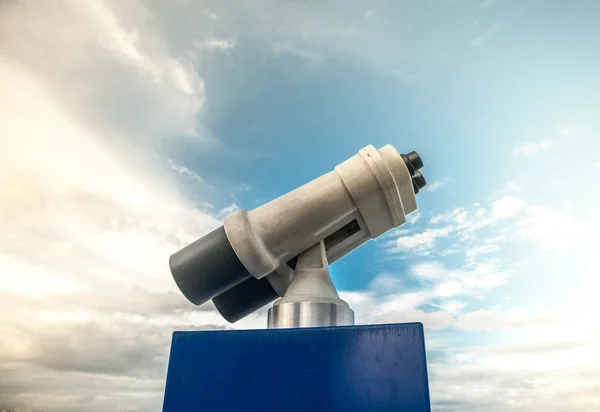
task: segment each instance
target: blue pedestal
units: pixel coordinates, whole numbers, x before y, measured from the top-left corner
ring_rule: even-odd
[[[276,411],[280,412],[355,411],[403,411],[430,412],[430,407],[423,328],[421,323],[322,328],[179,332],[173,334],[163,408],[163,412],[208,411]]]

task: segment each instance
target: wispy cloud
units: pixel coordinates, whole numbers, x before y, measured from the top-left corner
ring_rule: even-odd
[[[501,198],[493,202],[492,207],[492,212],[493,216],[499,219],[508,219],[513,217],[524,207],[525,203],[523,200],[515,196],[510,195],[506,195]]]
[[[444,181],[442,180],[437,180],[429,184],[427,184],[425,188],[425,190],[432,192],[436,191],[441,188],[444,184]]]
[[[475,269],[450,269],[437,261],[413,266],[409,273],[423,282],[418,292],[405,291],[392,273],[384,273],[373,281],[369,290],[361,292],[341,292],[342,297],[356,309],[358,323],[382,323],[420,318],[427,330],[428,364],[433,405],[436,410],[450,411],[458,409],[498,411],[506,409],[508,403],[512,409],[525,411],[542,404],[549,410],[567,410],[575,404],[593,409],[599,404],[597,370],[600,366],[600,335],[589,331],[590,321],[594,315],[577,312],[540,313],[522,308],[497,306],[484,308],[469,304],[469,298],[494,290],[505,282],[509,273],[491,263],[483,263]],[[493,343],[469,345],[454,343],[460,330],[472,332],[494,331],[494,340],[502,340],[501,344]],[[428,304],[433,310],[424,311],[419,308]],[[578,385],[571,385],[574,376],[578,381]],[[502,397],[490,396],[494,393],[502,393]],[[555,379],[566,373],[568,377]]]
[[[171,159],[168,160],[170,168],[173,170],[178,173],[189,177],[197,182],[202,183],[204,183],[204,180],[196,173],[189,169],[184,166],[180,165],[176,163]]]
[[[506,181],[505,184],[507,190],[513,192],[521,192],[523,189],[523,187],[519,184],[517,182],[511,181]]]
[[[554,141],[550,139],[546,139],[536,142],[530,142],[522,143],[518,145],[513,148],[513,154],[517,156],[534,156],[541,152],[550,148],[554,143]]]
[[[392,232],[381,245],[387,254],[399,258],[406,256],[421,256],[445,258],[451,255],[462,255],[466,267],[473,267],[482,256],[495,254],[502,250],[502,244],[506,243],[509,237],[506,233],[492,232],[493,228],[501,227],[504,223],[516,219],[526,208],[526,203],[517,196],[507,194],[489,203],[489,207],[484,207],[478,203],[471,208],[459,207],[445,213],[434,216],[428,222],[429,227],[420,231],[408,230]]]
[[[495,35],[502,30],[503,24],[501,21],[497,22],[487,30],[479,35],[473,38],[471,42],[471,47],[480,47],[486,42]]]
[[[428,329],[438,330],[456,327],[455,315],[459,315],[467,305],[465,300],[490,291],[504,284],[511,273],[491,262],[485,261],[472,268],[451,269],[439,262],[433,261],[416,264],[410,267],[408,274],[421,284],[418,291],[404,289],[399,274],[383,273],[372,281],[368,290],[360,292],[341,292],[342,297],[348,301],[358,314],[357,323],[378,323],[395,322],[412,319],[422,319]],[[420,307],[424,305],[431,305],[439,310],[425,313]]]
[[[579,128],[575,126],[571,126],[567,127],[562,127],[558,129],[558,134],[562,136],[573,136],[577,134],[579,130]]]
[[[118,14],[114,9],[123,3],[83,2],[39,3],[18,2],[0,12],[0,45],[9,58],[0,60],[0,111],[6,116],[0,124],[0,227],[0,294],[7,309],[0,311],[0,409],[61,411],[154,410],[160,403],[170,337],[175,328],[191,329],[203,324],[215,329],[226,325],[209,307],[196,310],[181,296],[169,274],[168,255],[219,225],[219,218],[194,206],[177,189],[172,175],[164,173],[165,160],[156,155],[157,143],[171,132],[181,135],[193,134],[204,102],[203,83],[194,70],[162,48],[165,40],[147,28],[137,28],[137,17],[144,16],[144,9],[135,2],[128,3],[131,14]],[[190,170],[171,162],[170,167],[182,175],[202,180]]]
[[[236,204],[232,204],[220,210],[217,214],[217,218],[222,219],[226,217],[228,215],[239,209],[239,206]]]
[[[416,224],[419,221],[421,217],[421,214],[418,210],[412,213],[407,216],[407,222],[412,225]]]
[[[126,62],[134,66],[141,74],[150,76],[157,85],[170,85],[176,90],[186,95],[193,96],[199,109],[204,101],[204,83],[193,70],[180,61],[172,58],[149,56],[140,49],[138,35],[135,29],[129,30],[123,27],[107,3],[100,1],[81,1],[75,3],[88,16],[85,16],[100,37],[101,44],[115,54],[115,58],[122,58]]]
[[[323,55],[306,48],[304,48],[298,45],[295,45],[289,42],[276,42],[273,46],[273,51],[276,53],[287,53],[291,55],[296,56],[307,61],[311,65],[318,68],[324,65],[326,61],[325,57]]]
[[[584,244],[588,242],[596,242],[592,239],[595,235],[594,232],[598,225],[588,222],[583,219],[578,218],[572,214],[564,211],[556,210],[543,206],[534,206],[529,208],[526,215],[518,221],[517,228],[517,233],[521,238],[539,243],[543,249],[553,252],[563,252],[577,243]]]
[[[422,232],[401,236],[396,239],[394,248],[389,249],[390,252],[411,251],[426,254],[435,246],[436,239],[447,236],[452,232],[453,228],[451,225],[443,228],[428,229]]]
[[[195,40],[194,43],[195,46],[201,49],[216,50],[230,50],[236,48],[236,41],[232,39],[220,38],[211,38],[206,40]]]
[[[3,49],[12,62],[17,62],[32,75],[43,78],[61,92],[54,93],[57,103],[67,106],[70,112],[82,122],[94,123],[100,129],[109,123],[113,128],[102,131],[109,139],[116,129],[127,134],[129,142],[145,145],[173,136],[194,138],[199,142],[209,142],[212,137],[198,123],[198,115],[202,112],[205,101],[205,84],[184,53],[172,52],[160,30],[148,23],[149,12],[141,2],[73,1],[69,2],[32,4],[27,2],[17,2],[1,11],[0,37]],[[29,21],[28,25],[21,25],[21,21]],[[126,116],[124,108],[131,114]]]

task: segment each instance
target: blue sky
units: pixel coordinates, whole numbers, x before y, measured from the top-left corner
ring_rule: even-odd
[[[409,1],[333,2],[260,0],[253,2],[64,1],[35,4],[10,0],[0,11],[0,86],[0,180],[0,291],[8,309],[0,313],[0,408],[22,411],[86,410],[151,411],[160,406],[170,337],[172,330],[265,327],[265,311],[228,326],[209,304],[196,309],[183,299],[171,279],[167,263],[170,254],[221,224],[224,216],[237,208],[251,209],[329,171],[367,145],[393,144],[400,152],[418,151],[424,160],[428,188],[418,195],[419,210],[406,225],[370,242],[331,267],[334,282],[357,313],[358,323],[421,321],[425,324],[434,411],[597,410],[600,405],[600,331],[596,325],[599,261],[597,204],[600,199],[600,53],[599,3],[592,1]]]

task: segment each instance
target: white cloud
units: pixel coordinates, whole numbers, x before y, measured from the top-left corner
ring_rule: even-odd
[[[523,187],[516,182],[512,181],[509,181],[505,182],[506,189],[509,191],[516,192],[521,192],[523,189]]]
[[[320,67],[324,65],[326,60],[323,55],[317,53],[296,45],[289,42],[279,41],[273,44],[273,51],[276,53],[287,53],[291,55],[296,56],[305,60],[311,65],[315,67]]]
[[[545,379],[549,371],[559,372],[578,371],[583,385],[588,385],[591,377],[598,378],[597,370],[600,360],[600,330],[592,326],[594,314],[581,312],[539,313],[519,307],[505,308],[501,306],[479,308],[461,297],[470,298],[482,291],[494,289],[499,283],[489,282],[473,282],[472,277],[474,273],[492,275],[495,269],[489,264],[475,270],[451,270],[438,263],[430,263],[414,269],[433,283],[423,285],[418,291],[398,292],[398,286],[389,272],[380,277],[386,281],[374,281],[373,285],[391,285],[388,294],[371,289],[361,292],[340,292],[343,297],[357,313],[357,324],[371,323],[422,322],[426,329],[429,373],[433,406],[441,410],[456,410],[458,404],[469,410],[503,410],[505,398],[498,400],[494,397],[481,397],[470,390],[474,389],[493,392],[506,387],[526,389],[527,398],[535,399],[551,386],[554,379],[548,382],[550,386],[529,385],[520,380],[525,373],[527,382]],[[493,338],[486,339],[483,334],[478,337],[479,346],[466,346],[463,340],[454,341],[459,331],[494,333]],[[594,391],[576,395],[577,402],[589,402]],[[424,304],[439,309],[425,312],[418,308]],[[501,383],[490,377],[502,377]],[[464,310],[473,306],[473,310]]]
[[[0,64],[0,110],[6,116],[0,128],[0,170],[0,290],[6,310],[1,311],[0,376],[11,376],[11,382],[0,379],[0,408],[24,405],[32,410],[111,410],[117,405],[135,403],[142,410],[153,410],[160,399],[171,331],[181,322],[223,325],[224,321],[209,312],[184,315],[193,307],[182,298],[170,277],[168,263],[169,254],[220,224],[215,217],[195,209],[174,190],[171,182],[159,173],[160,167],[122,150],[116,151],[92,130],[71,116],[70,112],[55,101],[44,85],[18,67],[4,62]],[[142,379],[149,367],[152,371],[152,379]],[[112,366],[121,368],[122,372],[106,372]],[[151,356],[144,355],[147,346],[152,348]],[[151,324],[162,320],[162,325]]]
[[[492,213],[495,218],[502,219],[508,219],[513,217],[522,209],[525,204],[523,200],[515,196],[510,195],[506,195],[501,198],[493,202],[492,207]]]
[[[412,274],[426,283],[432,285],[432,295],[435,297],[441,297],[476,296],[505,283],[510,275],[510,271],[501,268],[493,261],[488,259],[481,262],[471,269],[464,267],[457,269],[450,269],[438,262],[430,262],[413,265]]]
[[[175,131],[180,135],[194,130],[204,101],[203,82],[186,63],[171,56],[155,33],[142,27],[127,29],[133,15],[143,17],[143,8],[134,2],[127,3],[136,13],[117,16],[113,6],[126,6],[120,2],[114,4],[73,2],[31,4],[23,1],[3,10],[0,16],[0,45],[6,53],[0,63],[0,112],[4,115],[0,128],[0,291],[4,310],[0,311],[0,409],[62,411],[155,410],[161,401],[169,339],[174,328],[193,329],[197,324],[220,329],[226,325],[210,306],[195,308],[182,297],[170,276],[168,255],[220,224],[219,219],[190,205],[164,170],[164,162],[156,153],[156,141]],[[171,161],[171,169],[200,181],[200,176]],[[251,317],[238,326],[263,326],[264,320]],[[126,106],[128,115],[119,112]]]
[[[435,299],[434,288],[423,287],[417,292],[398,293],[393,290],[389,296],[376,296],[372,291],[340,293],[357,312],[357,323],[383,323],[421,320],[426,328],[428,367],[433,408],[442,411],[466,410],[491,412],[509,409],[523,412],[540,408],[553,411],[570,410],[575,405],[582,410],[595,411],[600,404],[598,393],[600,386],[600,329],[594,326],[594,313],[576,312],[538,313],[530,309],[493,307],[464,311],[469,306],[464,299],[444,299],[433,306],[441,310],[425,312],[416,308]],[[426,264],[413,271],[430,280],[441,281],[450,296],[461,288],[456,283],[470,276],[468,272],[450,270],[439,264]],[[470,332],[491,332],[494,336],[487,339],[480,334],[476,345],[453,342],[449,334],[439,334],[453,328]],[[494,272],[489,264],[476,270],[481,274]],[[385,278],[390,280],[391,274],[385,274]],[[458,336],[454,330],[451,337]],[[472,288],[469,293],[477,293]]]
[[[411,250],[417,252],[426,252],[435,246],[436,239],[440,237],[445,237],[449,235],[453,227],[448,226],[443,228],[428,229],[422,232],[404,236],[400,236],[396,241],[396,247],[393,251],[402,251]]]
[[[442,362],[432,361],[429,365],[430,383],[433,407],[437,410],[448,411],[456,410],[459,404],[461,410],[486,411],[514,410],[519,411],[540,410],[559,411],[576,409],[590,411],[597,410],[600,405],[600,397],[598,391],[600,380],[596,371],[600,365],[598,354],[598,342],[581,341],[581,336],[565,338],[559,328],[567,323],[570,318],[565,318],[560,322],[545,325],[546,329],[556,328],[550,339],[526,338],[516,343],[513,335],[512,343],[504,344],[493,343],[448,349],[444,351],[447,355]],[[528,317],[527,325],[523,325],[523,329],[536,324],[536,318]]]
[[[513,148],[513,154],[517,156],[526,156],[528,157],[536,155],[541,152],[548,149],[553,145],[554,141],[550,139],[546,139],[536,142],[529,142],[523,143],[518,145]]]
[[[100,43],[107,49],[114,53],[115,57],[123,60],[134,67],[140,74],[148,76],[160,87],[168,87],[192,98],[197,110],[201,109],[204,99],[204,84],[193,69],[187,66],[181,61],[165,56],[149,56],[142,51],[139,45],[139,38],[136,29],[128,30],[120,24],[119,20],[109,5],[102,0],[96,1],[87,0],[72,3],[83,12],[84,21],[88,21],[93,29],[99,37]]]
[[[195,46],[202,49],[215,50],[230,50],[236,48],[236,41],[232,39],[220,38],[212,38],[202,41],[195,40],[194,44]]]
[[[379,275],[372,280],[368,288],[376,293],[389,294],[398,289],[401,283],[400,277],[391,273],[386,272]]]
[[[533,206],[528,209],[527,215],[520,220],[517,225],[517,233],[521,238],[539,243],[543,249],[552,252],[563,252],[577,243],[585,244],[587,239],[591,236],[598,225],[578,218],[569,213],[541,206]]]
[[[489,242],[486,242],[487,244],[480,245],[467,248],[465,254],[468,262],[473,262],[477,259],[482,255],[492,253],[499,250],[499,246],[496,244],[489,244]],[[490,239],[486,239],[486,241],[488,240]]]
[[[559,128],[558,133],[559,134],[563,136],[572,136],[578,133],[578,128],[573,126],[570,127],[563,127]]]
[[[387,272],[379,275],[371,283],[368,290],[360,292],[351,292],[341,291],[340,295],[348,302],[355,311],[358,324],[365,323],[378,323],[422,321],[428,329],[437,330],[450,328],[455,326],[454,315],[458,315],[468,304],[460,298],[471,298],[476,295],[481,295],[504,283],[509,273],[490,263],[485,263],[473,269],[450,269],[438,262],[428,262],[412,265],[408,273],[422,284],[417,291],[404,291],[402,285],[402,277],[397,274]],[[429,304],[441,310],[430,312],[423,311],[418,307]]]
[[[424,189],[425,190],[432,192],[439,190],[444,184],[446,180],[442,179],[440,180],[435,180],[434,182],[430,183],[427,184]]]
[[[2,161],[0,166],[4,179],[0,212],[4,247],[0,265],[5,267],[0,273],[8,287],[16,282],[8,281],[16,267],[26,270],[16,284],[29,285],[38,289],[59,287],[52,276],[43,275],[54,266],[53,272],[73,286],[82,286],[88,281],[100,283],[107,279],[119,279],[116,269],[145,273],[144,282],[164,277],[167,253],[217,224],[217,219],[196,210],[179,197],[169,186],[169,181],[147,169],[131,169],[123,152],[116,153],[91,131],[74,119],[47,94],[43,86],[14,66],[3,64],[0,68],[4,93],[0,101],[0,106],[8,118],[0,126],[0,133],[10,138],[2,140]],[[122,278],[127,284],[139,281],[139,276],[128,275]],[[162,288],[170,283],[161,281]],[[104,262],[105,270],[97,263]],[[99,271],[105,271],[101,277]]]
[[[226,217],[228,215],[239,209],[239,207],[238,205],[234,203],[220,210],[217,214],[217,218],[222,219]]]
[[[370,18],[371,17],[373,13],[372,10],[368,10],[365,14],[366,19],[367,18]]]
[[[556,324],[559,319],[551,316],[532,316],[521,309],[515,308],[505,311],[486,309],[480,309],[465,314],[457,320],[457,326],[462,329],[469,330],[512,330],[521,328],[525,328],[533,322],[538,327],[544,324]]]
[[[439,224],[442,220],[444,216],[440,214],[437,215],[433,217],[429,220],[429,224]]]
[[[205,101],[205,84],[183,52],[173,52],[159,28],[151,24],[150,13],[141,2],[67,1],[56,3],[40,3],[20,2],[4,9],[0,17],[0,37],[7,61],[21,65],[33,75],[52,85],[52,92],[57,103],[66,106],[78,120],[92,124],[108,138],[115,128],[128,135],[128,141],[146,146],[154,140],[172,136],[192,137],[201,142],[212,142],[214,138],[197,122]],[[19,23],[23,21],[28,21],[27,26]],[[102,129],[110,124],[112,128]]]
[[[463,309],[469,305],[466,302],[458,300],[446,300],[448,301],[444,301],[438,305],[434,305],[436,306],[443,310],[452,314],[457,314]]]
[[[418,222],[421,216],[421,214],[418,210],[408,215],[407,220],[408,223],[412,225],[413,225]]]
[[[168,160],[171,169],[180,174],[183,175],[187,176],[199,183],[204,183],[204,180],[196,173],[184,166],[180,165],[176,163],[171,159]]]
[[[426,186],[426,190],[430,191],[432,192],[437,190],[442,187],[443,184],[441,180],[437,180]]]

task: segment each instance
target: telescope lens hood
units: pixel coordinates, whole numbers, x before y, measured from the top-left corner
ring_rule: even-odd
[[[251,278],[255,280],[240,261],[230,244],[223,226],[222,226],[175,253],[169,259],[170,270],[177,285],[185,297],[194,304],[200,305]]]

